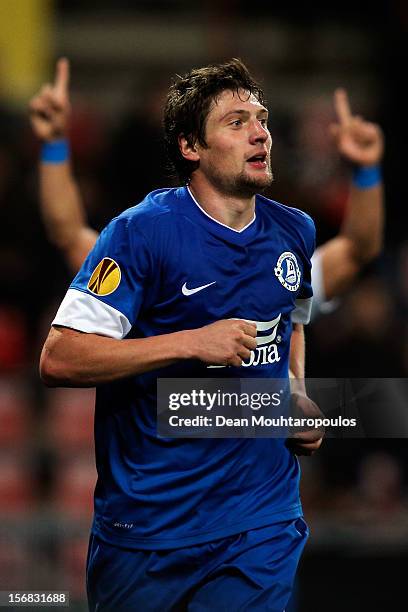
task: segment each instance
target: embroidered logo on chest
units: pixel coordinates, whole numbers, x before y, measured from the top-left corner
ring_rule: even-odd
[[[281,284],[289,291],[294,292],[298,290],[300,285],[301,275],[297,260],[294,254],[288,251],[282,253],[279,257],[276,265],[274,269],[274,272]]]

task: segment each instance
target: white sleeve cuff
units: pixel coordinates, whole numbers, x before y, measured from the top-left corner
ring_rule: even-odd
[[[311,260],[312,264],[311,280],[313,293],[313,304],[311,318],[313,321],[320,313],[327,314],[335,310],[338,305],[338,299],[334,298],[330,300],[327,300],[325,295],[324,286],[322,264],[322,259],[318,248],[314,253]]]
[[[59,325],[87,333],[93,333],[117,339],[122,339],[128,334],[131,328],[131,324],[125,315],[111,306],[84,292],[74,289],[69,289],[61,304],[51,325]]]
[[[313,298],[297,299],[295,301],[295,308],[291,314],[291,318],[293,323],[305,324],[309,323],[311,313]]]

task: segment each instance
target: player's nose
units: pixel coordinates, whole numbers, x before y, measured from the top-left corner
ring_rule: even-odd
[[[252,123],[252,128],[250,132],[250,142],[253,143],[260,143],[258,142],[264,143],[271,137],[268,130],[263,124],[258,121]]]

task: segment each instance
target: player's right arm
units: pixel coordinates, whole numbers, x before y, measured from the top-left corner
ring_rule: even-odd
[[[39,166],[40,200],[40,210],[49,240],[63,253],[66,261],[73,272],[77,272],[90,250],[94,245],[98,235],[87,223],[81,198],[76,182],[72,173],[71,164],[69,158],[58,163],[41,160]],[[58,61],[54,83],[44,85],[32,99],[29,106],[32,127],[35,134],[43,143],[54,143],[68,139],[70,111],[70,103],[68,90],[69,78],[69,64],[67,59],[63,58]]]
[[[239,366],[250,357],[250,351],[256,348],[256,324],[238,320],[222,320],[200,328],[165,334],[153,327],[147,329],[146,337],[130,338],[129,334],[145,310],[158,303],[163,292],[162,246],[172,226],[166,217],[160,217],[163,225],[159,225],[155,210],[135,207],[112,220],[104,230],[70,286],[58,310],[42,352],[40,367],[41,375],[45,383],[51,386],[93,386],[140,374],[184,360],[199,360],[207,364]],[[174,293],[181,289],[171,283],[169,288]]]
[[[52,327],[43,349],[40,362],[40,372],[42,380],[49,386],[90,387],[127,377],[137,375],[187,359],[197,359],[207,364],[239,367],[245,359],[250,358],[250,351],[256,348],[256,325],[242,320],[222,320],[200,328],[139,339],[127,339],[121,340],[90,333],[86,333],[59,326]]]

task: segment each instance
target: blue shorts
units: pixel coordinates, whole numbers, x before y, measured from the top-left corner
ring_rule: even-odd
[[[241,533],[212,542],[184,548],[156,551],[125,549],[108,544],[95,535],[91,535],[87,565],[87,584],[89,611],[94,612],[179,612],[183,611],[194,612],[215,611],[219,612],[258,611],[283,612],[290,597],[298,563],[308,535],[308,528],[303,519],[300,518]]]

